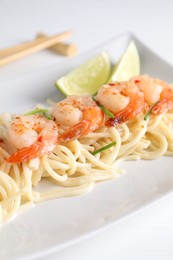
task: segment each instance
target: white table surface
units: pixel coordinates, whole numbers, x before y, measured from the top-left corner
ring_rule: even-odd
[[[173,64],[173,35],[172,31],[173,21],[173,1],[169,0],[156,0],[134,1],[123,0],[119,1],[115,0],[89,0],[85,1],[75,0],[67,1],[69,0],[30,0],[26,1],[18,0],[0,0],[0,47],[5,47],[15,43],[32,39],[38,31],[42,31],[51,34],[71,28],[76,32],[70,40],[78,44],[80,53],[90,49],[100,43],[124,31],[130,31],[134,33],[151,48],[170,63]],[[77,244],[60,251],[50,256],[45,256],[43,259],[79,260],[83,259],[98,260],[106,259],[113,260],[117,259],[124,260],[128,259],[139,260],[164,260],[173,259],[173,195],[155,204],[151,207],[96,235]],[[13,78],[56,62],[59,58],[43,52],[0,69],[0,81],[8,80]],[[47,63],[42,62],[47,56]]]

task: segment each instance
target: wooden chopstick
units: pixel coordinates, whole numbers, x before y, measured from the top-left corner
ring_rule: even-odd
[[[62,42],[58,43],[48,48],[51,50],[56,53],[66,56],[73,56],[77,54],[78,50],[77,46],[76,44],[72,44]],[[39,39],[40,38],[44,38],[49,37],[45,34],[43,33],[38,33],[36,37]]]
[[[66,56],[72,56],[76,54],[78,50],[77,49],[77,45],[73,44],[65,43],[61,42],[49,47],[49,49],[55,52],[56,53]],[[9,55],[11,55],[22,50],[29,48],[35,44],[36,44],[37,41],[35,39],[35,41],[23,43],[23,44],[18,45],[1,50],[0,51],[0,58],[3,58]],[[42,33],[38,33],[36,37],[38,39],[43,38],[41,39],[48,37],[46,38],[50,37]]]
[[[35,45],[36,44],[40,43],[41,42],[37,40],[33,40],[35,41],[32,41],[24,43],[14,46],[0,50],[0,59],[16,53],[23,50],[27,49]]]
[[[2,57],[0,60],[0,66],[2,66],[15,61],[31,54],[47,48],[57,43],[66,39],[71,36],[72,32],[73,31],[67,31],[50,37],[37,39],[31,42],[22,44],[14,47],[5,49],[0,51],[0,57]]]

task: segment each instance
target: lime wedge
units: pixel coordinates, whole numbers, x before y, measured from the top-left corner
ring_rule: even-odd
[[[120,60],[113,70],[112,74],[109,80],[109,82],[121,81],[125,81],[129,80],[132,76],[136,76],[139,75],[140,71],[140,60],[138,51],[134,41],[132,39],[129,44],[127,48],[122,56]]]
[[[88,94],[92,95],[95,94],[100,87],[107,82],[111,72],[111,66],[109,58],[106,52],[102,52],[102,53],[93,58],[77,68],[70,72],[66,75],[56,81],[55,85],[63,94],[68,95],[81,95]]]

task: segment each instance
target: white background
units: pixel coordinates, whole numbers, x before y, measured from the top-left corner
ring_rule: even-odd
[[[28,1],[16,0],[0,0],[0,47],[6,47],[12,44],[33,39],[35,35],[39,30],[50,34],[54,34],[69,29],[73,29],[75,33],[70,41],[75,42],[79,48],[79,54],[122,32],[126,31],[130,31],[134,33],[151,48],[170,63],[173,64],[173,34],[172,30],[173,26],[173,1],[169,0],[158,0],[132,1],[122,0],[117,1],[109,0],[105,1],[101,0],[90,0],[86,1],[74,0],[67,0],[61,1],[57,0],[32,0]],[[92,237],[66,249],[62,250],[51,256],[41,259],[82,260],[80,259],[100,260],[107,259],[111,260],[116,259],[124,260],[128,259],[139,260],[164,260],[173,259],[173,195],[147,209],[100,233]],[[47,54],[43,52],[16,63],[0,69],[0,81],[7,80],[40,68],[48,64],[55,63],[59,58],[50,54],[47,59],[47,63],[43,62],[44,58]]]

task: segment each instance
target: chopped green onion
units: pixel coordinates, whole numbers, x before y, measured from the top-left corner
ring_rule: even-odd
[[[101,104],[93,97],[92,98],[97,104],[104,112],[104,113],[110,117],[110,118],[114,118],[114,114],[112,113],[108,110]]]
[[[37,109],[37,108],[33,110],[26,113],[25,115],[31,115],[39,113],[43,113],[48,112],[48,109]]]
[[[149,110],[145,116],[144,117],[145,122],[149,117],[151,114],[153,109],[159,102],[158,100]]]
[[[51,120],[52,119],[49,113],[45,112],[41,113],[49,120]]]
[[[27,115],[42,114],[44,116],[48,119],[51,120],[51,117],[49,113],[47,112],[49,112],[48,109],[37,109],[37,108],[33,110],[26,113],[24,114]]]
[[[116,143],[115,141],[99,149],[94,151],[93,153],[92,151],[92,155],[94,155],[103,151],[110,148],[111,147],[117,144]]]

